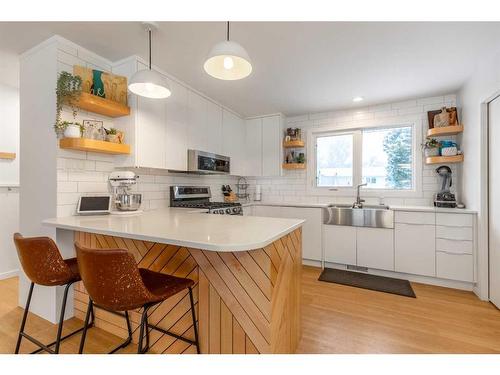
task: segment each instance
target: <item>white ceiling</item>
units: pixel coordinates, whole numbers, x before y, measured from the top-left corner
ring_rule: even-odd
[[[202,68],[205,57],[212,45],[225,38],[225,22],[160,22],[153,43],[153,63],[193,87],[245,116],[279,112],[289,115],[353,107],[352,98],[359,95],[366,99],[356,106],[363,106],[408,98],[455,92],[472,72],[477,62],[500,52],[500,23],[391,23],[315,22],[231,22],[231,38],[244,46],[252,59],[254,70],[250,77],[240,81],[221,81],[206,75]],[[58,34],[111,60],[117,60],[133,54],[147,57],[146,35],[139,22],[9,23],[0,23],[0,51],[21,53],[54,34]]]

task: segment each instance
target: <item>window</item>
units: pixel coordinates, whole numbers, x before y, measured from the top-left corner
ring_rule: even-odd
[[[396,128],[372,129],[362,131],[362,179],[363,183],[368,183],[367,188],[384,189],[397,189],[399,190],[412,189],[413,172],[412,163],[413,158],[412,153],[412,127],[394,127]]]
[[[315,176],[315,182],[312,186],[316,188],[336,188],[343,189],[352,188],[361,183],[367,183],[366,189],[374,189],[396,191],[406,191],[415,190],[415,152],[414,125],[373,127],[348,132],[342,131],[315,133],[312,138],[316,146],[316,157],[314,170]]]
[[[340,135],[335,135],[320,137],[317,138],[317,146],[316,163],[317,169],[316,174],[318,187],[330,187],[332,186],[347,187],[353,186],[353,134],[344,134]]]

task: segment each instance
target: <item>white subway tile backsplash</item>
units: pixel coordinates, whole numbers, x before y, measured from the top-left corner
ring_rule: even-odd
[[[419,99],[417,100],[417,104],[420,105],[424,105],[439,104],[443,104],[444,102],[444,97],[442,96],[434,96],[436,97],[431,97]]]
[[[83,193],[108,193],[108,183],[106,182],[78,182],[78,192]]]
[[[57,184],[58,188],[58,192],[63,193],[73,192],[77,192],[78,191],[78,187],[77,182],[59,181]]]
[[[393,103],[391,104],[391,108],[394,109],[398,109],[409,108],[417,106],[417,101],[415,100],[408,100],[406,101],[399,102]]]

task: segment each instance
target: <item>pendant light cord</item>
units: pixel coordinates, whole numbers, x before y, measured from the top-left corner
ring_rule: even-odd
[[[229,32],[230,34],[229,25],[229,21],[227,21],[227,40],[228,42],[230,38],[229,34],[230,36]]]
[[[148,29],[149,41],[149,70],[151,70],[151,66],[152,46],[152,32],[151,28]]]

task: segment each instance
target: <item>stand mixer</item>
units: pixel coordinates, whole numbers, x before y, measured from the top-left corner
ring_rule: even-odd
[[[137,177],[133,171],[113,171],[109,177],[109,184],[111,185],[113,194],[113,199],[116,209],[117,210],[111,213],[125,213],[138,212],[142,201],[142,194],[134,193],[130,193],[131,187],[137,183]]]

